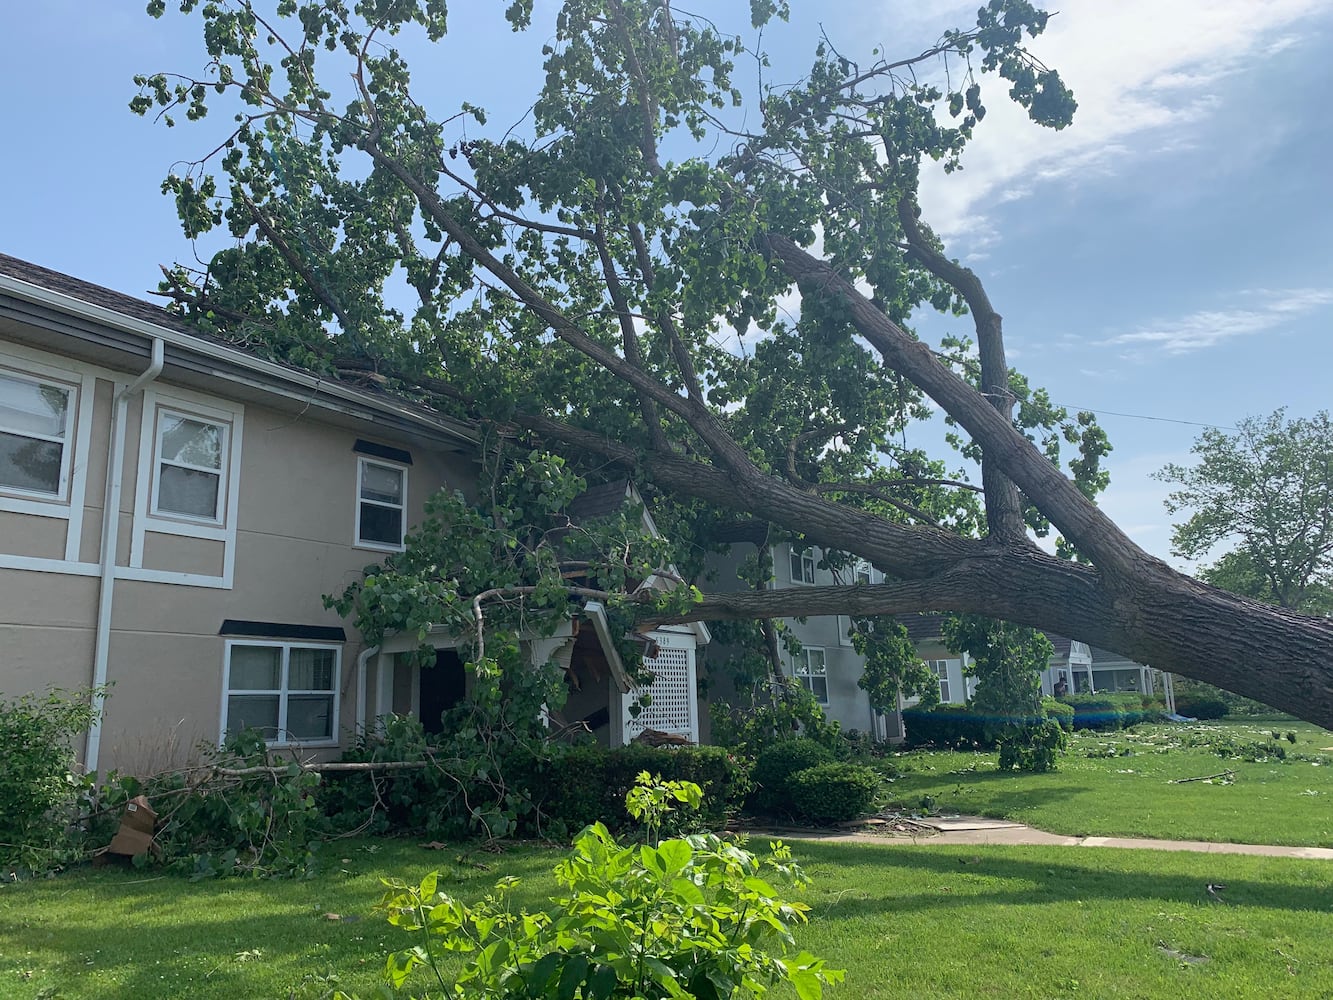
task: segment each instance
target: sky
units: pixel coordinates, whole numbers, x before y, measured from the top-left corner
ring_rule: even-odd
[[[1167,462],[1189,462],[1191,445],[1205,425],[1226,427],[1284,406],[1293,417],[1328,408],[1333,348],[1333,118],[1327,111],[1333,65],[1325,56],[1333,31],[1333,4],[1318,0],[1065,0],[1032,50],[1065,77],[1080,104],[1073,126],[1058,133],[1036,128],[991,89],[986,117],[957,174],[929,173],[922,191],[923,216],[983,281],[1005,324],[1009,360],[1061,405],[1095,411],[1112,442],[1111,485],[1099,502],[1138,544],[1180,566],[1170,551],[1171,517],[1161,503],[1169,488],[1151,476]],[[128,113],[133,74],[163,70],[199,71],[205,62],[194,22],[177,14],[153,21],[138,0],[42,0],[6,12],[6,48],[0,72],[0,251],[138,296],[157,286],[160,265],[193,258],[160,180],[175,165],[208,149],[209,128],[162,126]],[[535,32],[517,39],[504,28],[499,0],[455,0],[446,50],[417,65],[417,87],[455,107],[464,98],[518,118],[541,82],[536,47],[549,36],[554,0],[538,0]],[[849,57],[868,62],[875,47],[894,56],[920,51],[948,27],[968,25],[977,0],[793,0],[793,22],[765,32],[772,82],[801,77],[821,32]],[[922,316],[923,336],[969,332],[968,321]],[[720,23],[745,29],[744,17],[724,17],[732,0],[693,0]]]

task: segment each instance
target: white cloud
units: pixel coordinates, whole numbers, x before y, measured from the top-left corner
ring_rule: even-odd
[[[1080,102],[1074,125],[1057,133],[1031,125],[1023,111],[1004,98],[1002,84],[993,79],[983,90],[989,112],[963,159],[964,171],[948,176],[933,168],[923,176],[922,197],[928,220],[941,235],[960,242],[960,250],[974,257],[985,253],[998,237],[987,215],[989,205],[1028,196],[1041,184],[1115,174],[1127,160],[1189,146],[1188,127],[1211,116],[1218,107],[1218,81],[1299,44],[1297,26],[1309,37],[1309,23],[1329,14],[1326,0],[1117,0],[1065,0],[1033,47],[1036,56],[1060,71]],[[886,9],[886,25],[965,24],[977,4],[952,0],[894,0]]]
[[[1132,331],[1115,335],[1100,342],[1104,346],[1124,347],[1131,356],[1141,356],[1149,352],[1179,355],[1212,347],[1227,340],[1271,331],[1299,317],[1333,304],[1333,289],[1310,289],[1276,290],[1259,289],[1241,293],[1236,304],[1226,308],[1200,310],[1178,318],[1151,321]]]

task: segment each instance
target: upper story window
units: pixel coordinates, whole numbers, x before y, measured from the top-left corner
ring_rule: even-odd
[[[62,500],[69,494],[71,428],[76,396],[74,387],[63,383],[0,371],[0,490],[43,499]]]
[[[224,520],[223,502],[227,467],[228,427],[223,423],[167,409],[158,409],[157,414],[156,448],[157,465],[154,481],[152,514],[218,523]]]
[[[813,584],[815,580],[816,560],[813,549],[799,550],[793,546],[790,551],[790,569],[792,582]]]
[[[404,547],[405,520],[407,489],[407,469],[403,466],[376,461],[363,457],[358,459],[358,477],[356,546],[400,552]]]
[[[870,585],[872,582],[872,572],[869,564],[863,561],[856,564],[854,574],[854,582],[859,585]]]

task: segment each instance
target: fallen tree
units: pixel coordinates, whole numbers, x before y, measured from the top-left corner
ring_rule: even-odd
[[[1048,18],[1024,0],[990,0],[971,29],[950,31],[918,56],[858,63],[823,41],[803,82],[746,96],[732,81],[738,59],[766,64],[740,40],[659,0],[570,0],[558,12],[529,134],[478,138],[486,117],[474,104],[435,118],[413,92],[407,59],[390,45],[405,30],[446,39],[442,0],[363,4],[354,12],[323,3],[185,2],[203,20],[211,70],[202,77],[142,76],[134,110],[197,119],[220,103],[236,113],[213,153],[166,180],[191,238],[225,224],[241,242],[198,270],[171,268],[164,288],[178,308],[217,334],[342,377],[365,378],[487,422],[504,438],[533,439],[591,467],[617,466],[664,493],[776,524],[820,547],[866,558],[891,577],[884,585],[710,595],[679,619],[968,611],[1059,631],[1333,726],[1333,624],[1228,594],[1181,575],[1137,546],[1093,504],[1107,443],[1088,414],[1071,418],[1007,367],[1001,319],[976,274],[952,260],[920,217],[915,191],[925,157],[954,165],[985,113],[981,83],[993,73],[1038,124],[1064,128],[1076,107],[1061,79],[1024,49]],[[938,460],[895,441],[928,396],[968,435],[962,454],[981,460],[984,525],[976,518],[976,490]],[[914,310],[925,304],[972,315],[977,344],[926,345],[906,325]],[[781,0],[753,0],[754,29],[786,12]],[[1067,559],[1041,551],[1030,537],[1054,526]],[[505,13],[516,29],[528,27],[533,4],[516,2]],[[411,317],[396,305],[395,283],[416,299]],[[1059,467],[1061,441],[1077,449],[1068,476]],[[786,320],[781,305],[795,288],[801,316]]]

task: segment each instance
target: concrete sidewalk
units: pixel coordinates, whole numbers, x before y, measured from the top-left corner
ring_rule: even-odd
[[[1075,837],[1048,833],[1017,823],[980,817],[956,816],[913,819],[911,824],[914,830],[893,830],[893,821],[832,833],[804,830],[749,831],[754,836],[774,835],[790,839],[809,839],[835,842],[913,844],[1003,844],[1084,847],[1108,847],[1221,854],[1240,854],[1327,860],[1333,861],[1333,849],[1327,848],[1260,845],[1116,837]]]

